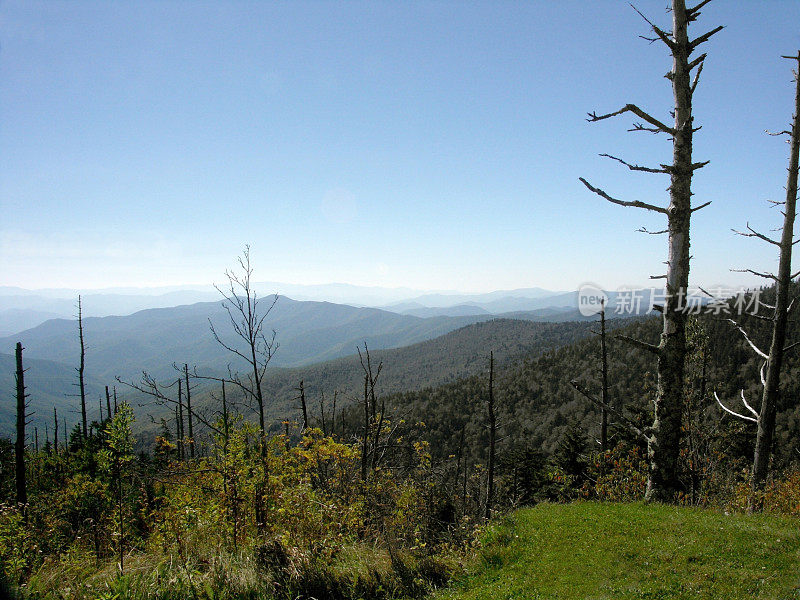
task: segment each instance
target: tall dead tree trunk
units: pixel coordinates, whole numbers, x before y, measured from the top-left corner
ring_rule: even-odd
[[[57,409],[54,405],[53,409],[54,413],[54,449],[56,454],[58,454],[59,447],[58,436],[58,423],[59,425],[57,414]]]
[[[223,441],[224,445],[223,450],[226,456],[228,452],[229,434],[229,415],[227,405],[226,391],[224,378],[222,381],[222,389],[221,396],[222,394],[223,422]]]
[[[23,349],[22,344],[18,342],[15,349],[16,367],[15,375],[16,383],[16,398],[17,402],[16,425],[15,462],[15,473],[16,495],[17,502],[22,505],[27,504],[27,495],[25,461],[26,395],[25,390],[23,360],[22,355]]]
[[[796,57],[788,57],[798,61],[798,70],[795,75],[796,83],[795,109],[791,133],[791,145],[784,211],[784,223],[779,247],[780,251],[779,265],[776,284],[776,301],[773,319],[773,329],[761,406],[758,422],[758,429],[754,457],[750,509],[759,508],[759,498],[766,479],[775,428],[776,409],[780,395],[779,386],[785,346],[789,306],[789,290],[792,278],[791,268],[794,226],[798,185],[798,163],[800,151],[800,50]]]
[[[79,390],[81,402],[82,429],[83,437],[88,438],[86,405],[86,396],[84,376],[85,366],[85,348],[82,321],[82,312],[81,297],[79,294],[77,307],[78,309],[78,320],[80,351],[80,363],[77,369],[79,381]]]
[[[760,510],[762,503],[762,494],[768,473],[775,429],[776,411],[780,395],[780,377],[786,345],[787,320],[795,302],[788,301],[791,282],[800,272],[792,274],[791,268],[798,185],[798,172],[800,157],[800,50],[796,56],[783,56],[798,62],[798,70],[795,74],[796,87],[794,113],[791,131],[783,131],[775,135],[785,134],[790,136],[790,155],[785,200],[782,204],[784,218],[781,239],[775,240],[755,230],[748,223],[746,232],[736,232],[746,237],[754,237],[779,247],[779,263],[777,275],[749,270],[744,271],[775,281],[776,298],[772,318],[772,330],[769,354],[760,350],[739,323],[732,319],[752,349],[764,360],[761,375],[763,389],[760,410],[756,411],[748,404],[742,391],[742,399],[745,406],[753,416],[743,415],[730,410],[717,398],[718,403],[729,413],[757,424],[757,434],[754,452],[750,495],[748,505],[748,511]]]
[[[605,314],[605,301],[603,300],[601,304],[601,330],[600,334],[601,342],[601,374],[602,380],[601,399],[604,404],[609,404],[608,391],[608,378],[606,337]],[[604,452],[608,450],[608,413],[605,407],[601,407],[601,440],[600,438],[601,450]]]
[[[362,442],[361,455],[361,478],[362,482],[365,482],[367,478],[367,468],[369,452],[370,428],[369,390],[369,377],[365,373],[364,380],[364,416]]]
[[[109,386],[105,386],[106,408],[107,414],[107,418],[110,419],[113,417],[111,409],[111,404],[110,397]]]
[[[487,476],[487,493],[485,511],[484,515],[486,519],[490,519],[494,495],[494,478],[496,447],[496,441],[497,423],[495,411],[494,394],[493,388],[494,380],[494,371],[493,350],[490,355],[489,383],[487,405],[488,414],[489,440],[489,448]]]
[[[305,432],[308,428],[308,418],[304,387],[304,383],[301,379],[298,390],[300,394],[301,407],[302,411],[303,423],[302,431]]]
[[[650,500],[672,501],[679,490],[678,462],[681,434],[681,418],[684,393],[684,365],[686,356],[685,311],[689,274],[690,220],[692,212],[707,206],[710,202],[691,207],[691,184],[694,171],[705,166],[707,162],[692,163],[692,148],[694,128],[692,112],[692,98],[704,63],[705,53],[690,61],[691,54],[703,43],[720,30],[720,26],[692,40],[688,37],[688,25],[700,15],[700,9],[710,0],[704,0],[687,10],[685,0],[672,0],[672,31],[667,33],[645,18],[655,35],[654,41],[661,40],[672,53],[672,67],[667,77],[672,82],[674,123],[671,127],[631,103],[614,112],[601,115],[590,113],[588,121],[593,122],[630,112],[645,122],[633,124],[633,131],[667,134],[672,140],[673,160],[671,165],[661,165],[657,168],[639,166],[607,154],[602,155],[623,164],[631,170],[670,175],[668,208],[638,201],[624,201],[615,198],[581,178],[581,182],[590,190],[607,200],[618,205],[641,208],[667,216],[667,229],[658,233],[668,233],[667,274],[655,276],[666,281],[665,303],[661,310],[663,314],[663,327],[660,342],[657,346],[634,340],[628,340],[656,355],[658,375],[653,424],[647,432],[649,473],[646,497]]]
[[[193,428],[193,414],[191,406],[191,392],[189,380],[189,373],[188,364],[184,364],[185,388],[185,392],[187,412],[188,430],[188,435],[189,453],[191,458],[194,458],[195,454],[195,444]]]
[[[178,420],[177,424],[178,428],[178,452],[180,460],[185,460],[185,443],[184,424],[183,409],[182,386],[182,381],[179,377],[177,381],[178,385],[178,397],[177,408]]]

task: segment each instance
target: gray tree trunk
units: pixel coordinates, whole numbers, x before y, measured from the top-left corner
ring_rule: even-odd
[[[496,418],[493,388],[494,379],[493,362],[493,352],[490,352],[490,359],[489,382],[487,407],[488,409],[489,443],[487,483],[487,496],[484,517],[490,519],[494,495],[494,478],[496,447],[496,442],[497,422]]]
[[[191,405],[191,394],[189,380],[189,373],[188,364],[184,364],[185,386],[185,392],[187,413],[188,429],[188,435],[189,453],[191,458],[194,458],[195,454],[195,443],[193,429],[193,417]]]
[[[672,69],[666,76],[672,83],[674,126],[669,126],[631,103],[613,113],[599,115],[590,112],[589,121],[594,122],[629,112],[647,122],[634,124],[633,131],[667,134],[672,139],[673,163],[655,168],[643,167],[609,155],[604,155],[636,171],[670,175],[669,204],[667,208],[638,201],[625,201],[614,198],[580,178],[587,188],[609,201],[618,205],[641,208],[666,215],[668,223],[665,231],[668,235],[667,274],[656,277],[666,281],[666,297],[663,312],[663,328],[659,344],[655,346],[634,340],[627,340],[656,354],[658,372],[653,424],[647,431],[649,472],[646,499],[658,501],[672,501],[679,490],[678,461],[681,436],[681,420],[684,391],[684,366],[686,355],[685,310],[689,276],[690,220],[692,212],[707,205],[691,206],[691,187],[693,172],[708,163],[692,163],[693,122],[692,98],[706,55],[690,60],[693,51],[723,27],[718,27],[690,41],[687,26],[699,16],[699,11],[708,1],[702,1],[693,8],[687,9],[685,0],[672,0],[672,32],[665,32],[649,21],[653,33],[669,48],[672,55]],[[694,79],[691,73],[696,68]]]
[[[78,319],[79,331],[80,353],[80,363],[77,369],[79,378],[79,387],[81,402],[82,430],[83,437],[87,439],[88,433],[87,426],[86,397],[84,376],[85,366],[85,348],[82,324],[82,315],[81,298],[79,294],[78,299]]]
[[[16,366],[16,398],[17,402],[16,425],[15,462],[16,499],[18,503],[23,505],[27,504],[27,495],[25,461],[26,393],[25,394],[24,373],[22,354],[23,348],[19,341],[15,348]]]
[[[601,314],[601,371],[602,381],[601,398],[603,403],[609,405],[608,390],[608,378],[606,337],[605,314],[605,303],[603,300]],[[601,407],[601,450],[604,452],[608,450],[608,413],[605,407]]]
[[[796,97],[790,144],[790,157],[784,209],[784,221],[780,245],[780,255],[776,286],[776,297],[772,335],[759,415],[752,474],[752,491],[749,503],[749,510],[759,510],[761,503],[761,495],[768,472],[772,445],[775,429],[776,409],[780,394],[780,376],[784,355],[789,303],[789,290],[791,283],[791,270],[793,235],[796,207],[798,179],[798,163],[800,151],[800,73],[796,78]],[[796,59],[800,69],[800,51]]]

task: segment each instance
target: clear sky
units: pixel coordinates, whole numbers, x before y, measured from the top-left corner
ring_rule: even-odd
[[[0,2],[0,285],[80,288],[217,282],[246,242],[251,244],[257,279],[298,283],[350,282],[355,284],[474,291],[534,286],[567,290],[591,280],[607,288],[646,283],[649,275],[662,272],[667,240],[634,232],[641,226],[660,230],[660,216],[610,205],[586,190],[577,180],[582,175],[614,196],[666,204],[666,177],[634,173],[597,155],[605,151],[637,163],[669,162],[672,148],[663,136],[627,133],[631,118],[587,124],[587,110],[612,111],[631,101],[665,120],[671,104],[666,47],[639,39],[648,27],[625,1],[433,2]],[[793,104],[792,63],[778,57],[800,49],[800,3],[796,0],[715,0],[693,27],[695,36],[722,23],[726,28],[702,48],[709,54],[695,99],[696,159],[713,161],[695,179],[696,202],[714,201],[693,217],[693,284],[755,283],[728,270],[733,267],[775,268],[775,249],[730,233],[747,222],[765,229],[779,226],[781,215],[764,201],[783,198],[789,146],[762,132],[788,128]],[[666,0],[640,0],[636,7],[667,28]]]

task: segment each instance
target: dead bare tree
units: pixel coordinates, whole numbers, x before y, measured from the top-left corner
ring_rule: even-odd
[[[253,270],[250,259],[250,248],[248,244],[237,259],[241,273],[226,270],[225,275],[229,284],[224,288],[215,286],[223,298],[223,305],[228,315],[231,326],[235,334],[245,345],[245,349],[239,349],[222,339],[210,318],[209,321],[211,333],[219,345],[236,356],[245,361],[249,372],[246,379],[231,371],[228,381],[240,388],[247,396],[256,402],[259,416],[260,440],[262,453],[266,453],[265,403],[262,384],[265,371],[278,347],[274,329],[270,338],[264,334],[264,321],[277,303],[278,295],[274,295],[266,310],[262,310],[257,292],[253,289],[252,280]]]
[[[385,405],[382,404],[380,412],[377,411],[376,385],[383,366],[382,360],[374,370],[366,341],[363,355],[360,348],[357,349],[364,374],[364,427],[362,445],[361,468],[362,480],[366,482],[368,475],[368,467],[374,468],[378,459],[378,443],[382,428],[385,415]]]
[[[680,487],[678,475],[678,461],[681,433],[681,418],[684,393],[684,366],[686,354],[685,311],[690,265],[690,221],[692,213],[710,204],[691,205],[691,186],[693,173],[709,163],[692,161],[693,134],[696,130],[692,113],[692,98],[702,71],[706,54],[690,58],[697,48],[722,29],[721,25],[690,41],[687,27],[700,16],[700,10],[711,0],[703,0],[692,8],[687,8],[685,0],[672,0],[672,31],[664,31],[639,13],[647,22],[656,37],[646,39],[663,42],[671,51],[672,67],[666,76],[671,82],[674,102],[674,124],[670,126],[633,104],[628,104],[616,111],[604,114],[589,113],[589,122],[596,122],[629,112],[643,121],[634,124],[630,131],[664,134],[672,139],[673,162],[655,167],[641,166],[607,154],[602,154],[634,171],[666,175],[670,176],[669,205],[665,207],[640,201],[625,201],[615,198],[581,178],[581,182],[591,191],[612,203],[622,206],[639,208],[665,215],[667,219],[667,228],[659,233],[668,233],[668,257],[666,274],[653,277],[666,281],[665,305],[661,308],[663,316],[663,327],[660,343],[655,345],[633,340],[637,347],[645,349],[656,356],[658,377],[653,424],[648,433],[648,456],[649,470],[647,498],[651,500],[672,501]]]
[[[606,339],[605,299],[601,299],[601,306],[600,317],[601,329],[599,335],[601,343],[601,365],[600,369],[601,379],[601,399],[604,404],[609,404],[608,391],[608,369]],[[600,441],[601,451],[605,452],[608,448],[608,413],[607,409],[601,406],[601,432]]]
[[[755,353],[764,361],[761,370],[762,395],[761,406],[758,412],[749,405],[742,390],[741,397],[744,405],[752,416],[738,413],[726,407],[715,393],[716,400],[725,411],[744,420],[756,423],[757,430],[752,471],[751,492],[748,504],[748,511],[760,510],[762,492],[768,473],[773,440],[775,431],[776,410],[780,396],[780,375],[786,350],[796,345],[786,346],[786,337],[788,318],[796,303],[789,300],[789,292],[792,280],[800,274],[791,272],[792,250],[794,243],[794,230],[798,185],[798,164],[800,153],[800,50],[796,56],[783,56],[798,62],[798,69],[795,73],[796,91],[794,113],[791,131],[783,131],[774,135],[790,135],[790,154],[785,201],[772,204],[783,205],[784,221],[780,240],[776,240],[755,230],[748,223],[746,232],[735,232],[746,237],[754,237],[779,248],[779,262],[777,275],[770,273],[760,273],[749,269],[745,270],[775,282],[776,298],[772,316],[766,319],[772,323],[771,341],[768,354],[759,348],[738,321],[731,319]]]
[[[487,403],[489,438],[489,447],[487,477],[487,492],[484,516],[488,520],[491,516],[491,512],[494,496],[494,476],[496,453],[496,445],[497,421],[495,412],[494,391],[494,369],[493,350],[490,354],[489,383]]]
[[[178,392],[178,398],[176,406],[176,413],[178,436],[177,440],[179,453],[178,454],[181,461],[185,459],[185,442],[183,406],[182,381],[179,377],[177,380]]]
[[[207,429],[219,435],[224,435],[220,429],[200,412],[187,406],[183,399],[183,379],[179,377],[169,384],[160,384],[154,377],[143,371],[140,382],[127,382],[117,376],[116,380],[150,398],[153,403],[160,406],[167,404],[175,405],[177,426],[179,451],[186,436],[183,421],[184,410]],[[171,397],[169,393],[173,386],[177,386],[177,399]]]
[[[27,423],[26,419],[27,397],[25,390],[23,360],[22,356],[23,348],[21,343],[17,342],[15,350],[16,368],[15,374],[16,384],[16,398],[17,402],[16,423],[15,466],[16,498],[19,505],[27,505],[26,469],[25,460],[25,430]]]
[[[299,398],[301,403],[301,407],[303,420],[302,433],[308,429],[308,416],[305,395],[304,383],[301,379],[298,390],[299,392]]]
[[[194,458],[195,454],[195,444],[191,403],[191,389],[189,379],[189,373],[188,364],[185,363],[183,371],[185,379],[185,394],[187,410],[188,434],[188,439],[190,458]]]
[[[111,409],[111,405],[109,388],[106,384],[105,389],[106,407],[107,417],[110,421],[113,417]]]
[[[82,321],[82,312],[81,297],[79,294],[77,303],[78,313],[77,317],[78,322],[80,349],[80,360],[79,367],[75,369],[78,373],[79,383],[78,383],[81,402],[82,428],[82,433],[84,438],[88,437],[87,424],[86,401],[86,396],[84,376],[85,366],[85,348]]]
[[[59,447],[58,434],[58,424],[57,409],[54,405],[53,409],[54,417],[54,449],[56,454],[58,454]]]

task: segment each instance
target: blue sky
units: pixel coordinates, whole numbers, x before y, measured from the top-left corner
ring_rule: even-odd
[[[634,232],[641,226],[659,230],[660,216],[610,205],[582,188],[580,175],[617,197],[666,204],[665,177],[639,174],[597,156],[604,151],[638,163],[669,162],[672,150],[665,138],[627,132],[631,118],[587,124],[586,111],[611,111],[631,101],[667,120],[671,101],[666,47],[638,39],[648,27],[625,1],[565,1],[559,2],[1,2],[0,17],[0,284],[33,288],[168,285],[219,281],[245,243],[251,244],[257,279],[298,283],[350,282],[355,284],[474,291],[534,286],[567,290],[592,280],[607,288],[648,283],[648,275],[662,272],[667,240]],[[713,161],[695,179],[696,202],[714,201],[693,219],[693,283],[705,286],[761,283],[728,270],[734,267],[775,268],[774,250],[730,232],[748,222],[764,229],[780,225],[780,214],[764,201],[783,197],[789,146],[762,132],[788,128],[793,104],[792,64],[778,57],[800,49],[800,1],[714,1],[704,9],[695,36],[722,23],[726,28],[702,48],[709,54],[695,99],[696,159]],[[665,0],[642,0],[636,6],[658,24],[669,26]]]

